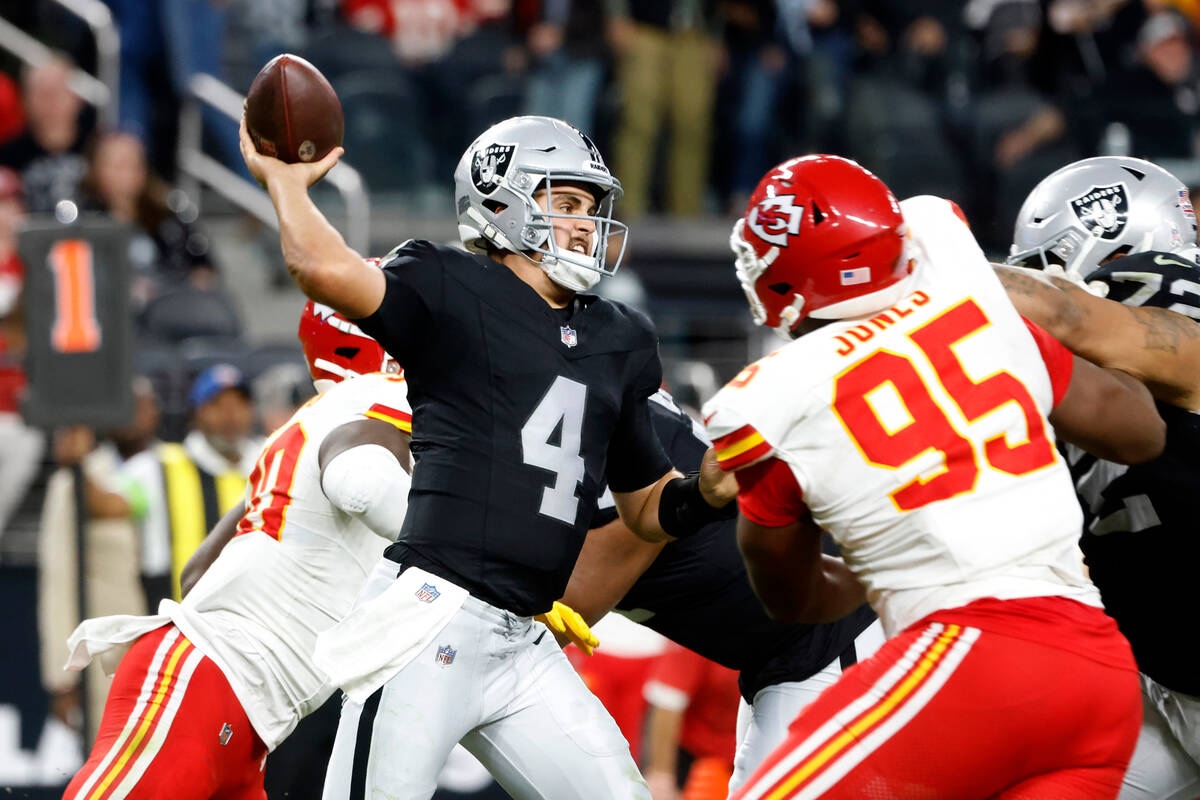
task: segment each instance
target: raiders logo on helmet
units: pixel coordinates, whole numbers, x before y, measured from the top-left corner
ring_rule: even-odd
[[[473,185],[482,194],[487,195],[492,193],[499,185],[500,179],[505,176],[512,162],[516,148],[516,144],[504,144],[494,143],[477,149],[472,157],[471,176]]]
[[[803,206],[795,205],[793,195],[781,195],[762,199],[751,211],[746,219],[747,226],[763,241],[781,247],[788,247],[788,237],[799,233],[804,210]]]
[[[1116,239],[1125,228],[1129,210],[1128,195],[1124,182],[1105,186],[1094,186],[1082,194],[1069,201],[1070,206],[1075,215],[1088,230],[1104,239]]]

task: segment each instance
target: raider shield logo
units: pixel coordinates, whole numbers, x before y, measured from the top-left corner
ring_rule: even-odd
[[[1071,209],[1084,226],[1093,234],[1109,240],[1117,238],[1125,228],[1129,209],[1127,189],[1123,183],[1104,186],[1094,186],[1084,193],[1070,200]]]
[[[499,182],[506,174],[512,161],[516,148],[516,144],[504,144],[494,143],[477,149],[472,157],[471,178],[474,185],[480,193],[486,195],[492,193],[499,186]]]

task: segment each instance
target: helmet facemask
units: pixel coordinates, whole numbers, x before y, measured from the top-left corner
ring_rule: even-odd
[[[747,298],[754,323],[760,326],[768,326],[780,337],[789,341],[793,338],[791,330],[800,321],[806,300],[800,293],[793,293],[793,300],[779,311],[777,320],[772,323],[772,315],[758,293],[757,282],[779,255],[779,247],[771,247],[761,259],[753,247],[744,237],[745,220],[740,218],[734,223],[729,242],[735,257],[735,274]]]
[[[628,227],[612,218],[614,204],[623,192],[618,184],[607,190],[590,183],[571,178],[559,178],[560,183],[585,184],[596,199],[595,214],[576,214],[560,213],[542,208],[535,198],[536,194],[544,190],[547,208],[553,207],[554,176],[547,171],[535,184],[536,188],[533,193],[521,197],[527,204],[528,221],[522,231],[518,245],[522,253],[534,252],[542,254],[540,261],[535,261],[556,284],[577,292],[590,290],[604,276],[611,276],[615,273],[623,257],[627,240]],[[559,247],[554,232],[554,220],[565,220],[573,224],[583,220],[591,221],[593,228],[589,253],[584,254]],[[620,250],[610,269],[607,264],[609,239],[620,236]]]

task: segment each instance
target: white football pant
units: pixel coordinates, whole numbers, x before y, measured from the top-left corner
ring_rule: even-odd
[[[325,783],[323,800],[423,800],[434,794],[437,777],[449,753],[458,742],[476,756],[515,800],[650,800],[649,791],[615,722],[574,671],[552,634],[543,625],[469,597],[447,625],[421,653],[362,704],[345,700]],[[375,571],[361,593],[359,603],[383,591],[389,583]]]
[[[1200,700],[1166,688],[1142,673],[1141,680],[1143,708],[1143,721],[1136,747],[1119,795],[1119,800],[1192,800],[1200,794]]]

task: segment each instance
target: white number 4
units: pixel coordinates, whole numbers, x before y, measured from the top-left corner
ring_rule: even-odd
[[[585,475],[585,463],[580,454],[582,429],[587,389],[585,385],[562,376],[558,376],[521,430],[521,437],[524,463],[556,473],[554,483],[543,490],[539,512],[571,525],[575,524],[578,502],[575,492]],[[549,441],[555,430],[560,428],[559,444],[553,444]]]

